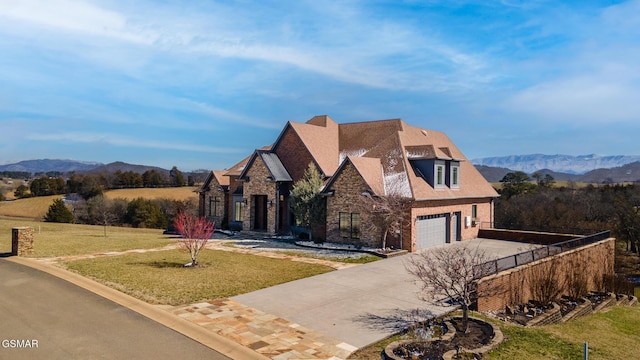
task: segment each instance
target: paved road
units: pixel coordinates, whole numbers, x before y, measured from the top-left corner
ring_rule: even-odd
[[[218,360],[229,358],[187,337],[130,310],[61,279],[40,271],[0,258],[0,359],[172,359],[193,358]],[[18,339],[26,346],[25,340],[36,340],[37,347],[30,341],[31,348],[14,348]]]
[[[441,315],[451,310],[449,308],[433,306],[421,301],[418,295],[420,289],[411,276],[406,271],[405,264],[411,255],[404,255],[295,281],[231,298],[242,304],[270,313],[333,337],[360,348],[380,340],[404,328],[414,320],[416,309],[422,314]],[[497,258],[517,253],[526,249],[526,244],[505,241],[477,239],[463,243],[484,249],[488,256]]]

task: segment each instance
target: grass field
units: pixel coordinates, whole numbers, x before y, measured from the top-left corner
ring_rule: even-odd
[[[99,226],[53,223],[24,220],[0,219],[0,253],[6,253],[11,251],[11,241],[12,227],[28,226],[34,228],[34,246],[35,252],[32,257],[53,257],[57,256],[89,254],[111,251],[121,251],[133,249],[162,247],[173,242],[168,237],[162,234],[162,230],[154,229],[141,229],[114,227],[107,227],[107,237],[104,237],[104,227]]]
[[[507,340],[496,349],[487,354],[486,359],[517,359],[521,360],[576,359],[583,359],[582,351],[584,342],[589,344],[589,360],[630,359],[636,358],[640,347],[640,332],[638,331],[640,322],[640,307],[620,307],[614,306],[600,313],[584,317],[558,325],[528,328],[491,320],[500,327]],[[387,344],[400,339],[399,335],[391,338],[354,353],[349,359],[369,359],[377,357]]]
[[[198,187],[169,187],[167,188],[143,188],[110,190],[105,192],[105,197],[111,199],[121,198],[131,200],[141,197],[147,199],[152,199],[165,198],[175,200],[187,200],[189,199],[197,201],[198,195],[195,191]]]
[[[198,188],[194,187],[183,187],[171,188],[147,188],[125,189],[110,190],[105,192],[105,197],[112,199],[121,198],[131,200],[141,197],[147,199],[155,199],[164,198],[174,200],[191,200],[197,203],[198,199],[198,195],[194,191]],[[17,217],[22,217],[32,219],[43,219],[54,199],[61,198],[62,195],[49,196],[27,198],[4,202],[0,202],[0,216]]]
[[[69,269],[108,285],[133,296],[151,303],[176,305],[220,298],[224,298],[331,271],[330,267],[223,251],[205,250],[199,256],[200,266],[193,268],[182,267],[191,260],[187,253],[177,250],[168,251],[142,253],[67,262],[65,264]]]
[[[32,219],[43,219],[49,207],[53,202],[56,199],[62,198],[62,195],[56,195],[52,196],[47,196],[28,198],[13,200],[15,201],[0,202],[0,216],[16,217],[20,217]]]

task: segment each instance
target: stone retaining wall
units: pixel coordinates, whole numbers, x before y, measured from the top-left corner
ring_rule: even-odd
[[[591,302],[587,299],[583,299],[583,303],[577,305],[576,308],[561,318],[561,322],[565,322],[571,320],[593,313],[593,306]]]
[[[562,315],[560,307],[556,303],[552,303],[552,309],[541,315],[528,322],[526,326],[528,327],[548,325],[559,323],[562,319]]]

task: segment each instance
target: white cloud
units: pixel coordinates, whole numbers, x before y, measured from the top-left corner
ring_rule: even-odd
[[[104,9],[87,2],[67,0],[5,0],[0,8],[0,17],[7,17],[34,24],[66,31],[110,37],[137,43],[149,44],[155,40],[155,34],[140,31],[134,32],[129,28],[125,17],[117,12]]]
[[[122,147],[150,148],[154,149],[188,151],[207,153],[220,153],[224,154],[231,153],[244,153],[245,149],[223,148],[202,145],[179,143],[174,141],[148,140],[125,136],[121,134],[109,133],[73,132],[68,132],[64,133],[30,133],[24,138],[34,141],[48,141],[64,143],[99,143]]]

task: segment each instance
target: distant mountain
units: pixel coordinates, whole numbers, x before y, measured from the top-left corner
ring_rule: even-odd
[[[581,176],[578,181],[585,182],[613,183],[630,182],[640,182],[640,161],[622,166],[609,169],[599,169],[591,171]]]
[[[132,171],[133,172],[142,174],[148,170],[155,170],[159,173],[169,175],[169,170],[158,167],[143,165],[130,164],[123,162],[119,161],[96,167],[87,172],[94,173],[114,173],[118,170],[122,172]]]
[[[0,165],[0,171],[28,172],[33,173],[44,173],[54,171],[62,172],[79,171],[87,171],[95,168],[103,164],[96,162],[87,162],[71,160],[51,159],[41,159],[37,160],[26,160],[11,164]]]
[[[511,169],[517,171],[522,171],[530,174],[545,169],[560,173],[573,174],[577,174],[581,175],[597,169],[609,169],[623,166],[635,162],[640,161],[640,156],[617,155],[613,156],[585,155],[578,156],[562,155],[553,155],[532,154],[528,155],[515,155],[499,157],[490,157],[470,160],[475,165],[482,165],[494,167]]]
[[[557,181],[570,181],[597,184],[618,183],[633,182],[640,183],[640,161],[622,166],[609,169],[597,169],[582,175],[570,174],[544,169],[535,171],[543,176],[550,175]],[[475,165],[479,172],[484,176],[487,181],[495,183],[500,181],[507,173],[517,171],[509,169],[493,167],[482,165]],[[528,173],[530,177],[534,173]]]
[[[483,175],[485,179],[489,182],[495,183],[500,181],[507,173],[513,172],[513,170],[505,168],[487,166],[485,165],[475,165],[475,168]]]

